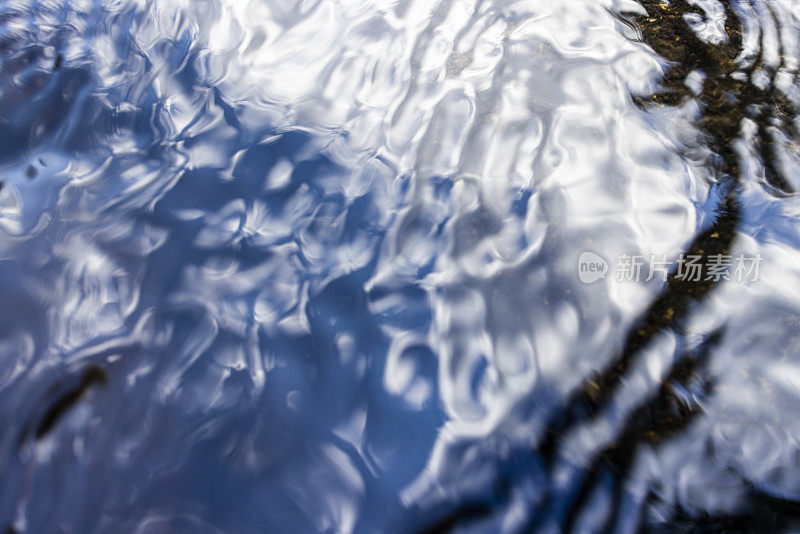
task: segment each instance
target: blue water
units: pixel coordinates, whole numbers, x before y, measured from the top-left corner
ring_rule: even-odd
[[[775,126],[775,155],[789,194],[775,194],[757,149],[754,121],[744,118],[736,131],[741,212],[734,252],[764,257],[757,280],[725,283],[688,311],[682,328],[659,331],[628,370],[617,394],[594,420],[580,420],[564,432],[553,460],[536,448],[571,393],[619,353],[639,317],[667,286],[657,277],[625,282],[610,275],[588,285],[578,280],[577,257],[586,250],[610,261],[619,254],[662,255],[674,260],[713,222],[729,189],[698,121],[705,107],[699,95],[674,106],[646,107],[631,98],[656,92],[669,65],[617,14],[643,9],[631,1],[343,1],[20,0],[0,2],[0,525],[14,532],[258,533],[267,532],[421,532],[431,526],[472,532],[597,531],[616,508],[613,531],[685,527],[752,509],[756,493],[788,531],[800,493],[800,255],[797,138]],[[663,442],[637,435],[626,475],[603,473],[578,501],[596,454],[624,433],[627,417],[660,387],[672,364],[710,340],[709,390],[695,381],[669,386],[699,415]],[[744,28],[743,70],[760,49],[765,71],[786,100],[800,106],[797,80],[800,10],[789,0],[734,3]],[[716,0],[703,0],[685,22],[708,44],[726,40],[725,11]],[[698,71],[684,83],[690,90],[704,78]]]

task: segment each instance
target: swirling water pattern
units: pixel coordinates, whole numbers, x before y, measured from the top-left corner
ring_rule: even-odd
[[[621,506],[615,525],[622,531],[734,514],[747,505],[752,488],[788,504],[800,500],[800,238],[796,144],[785,109],[800,104],[797,81],[800,10],[791,0],[693,1],[694,11],[660,19],[657,12],[685,4],[606,0],[430,1],[20,0],[0,3],[0,288],[0,527],[20,532],[416,532],[478,502],[492,505],[448,526],[486,532],[559,529],[565,512],[544,493],[568,494],[593,457],[624,434],[628,417],[667,377],[674,362],[713,339],[709,367],[714,391],[687,385],[682,393],[703,412],[675,437],[638,448],[624,483],[621,505],[604,486],[587,496],[571,526],[589,532]],[[619,353],[643,313],[665,288],[660,281],[579,283],[576,267],[580,252],[677,256],[714,222],[728,187],[725,173],[738,175],[737,251],[764,257],[757,282],[721,284],[678,329],[660,329],[626,374],[623,387],[597,418],[564,430],[552,464],[534,446],[572,392]],[[677,75],[668,62],[689,62],[649,39],[668,19],[711,47],[733,42],[732,17],[741,21],[741,49],[722,78],[704,59]],[[719,126],[715,109],[738,98],[750,108],[777,108],[768,122],[754,112]],[[658,107],[641,102],[678,86],[690,95]],[[749,88],[775,88],[767,102]],[[704,88],[725,83],[719,99]]]

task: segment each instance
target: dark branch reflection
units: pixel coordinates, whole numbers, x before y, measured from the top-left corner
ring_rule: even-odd
[[[685,15],[702,11],[685,0],[640,0],[647,15],[616,14],[619,19],[640,31],[641,40],[671,64],[656,94],[634,100],[645,110],[657,106],[677,106],[694,98],[702,112],[697,124],[701,137],[699,142],[708,147],[715,157],[707,163],[723,199],[717,207],[714,224],[697,236],[685,254],[699,256],[704,267],[712,255],[729,255],[734,247],[741,215],[739,196],[743,179],[736,144],[741,140],[743,120],[748,119],[756,125],[756,137],[751,143],[764,169],[764,188],[777,198],[794,192],[775,159],[782,131],[796,139],[798,110],[774,85],[777,73],[786,67],[781,49],[777,66],[765,62],[763,35],[756,56],[744,64],[743,25],[735,3],[724,3],[726,41],[714,44],[701,40],[686,22]],[[612,488],[612,514],[601,520],[603,531],[614,532],[622,509],[621,502],[637,451],[643,445],[654,447],[682,433],[701,412],[700,406],[683,402],[675,392],[692,386],[700,397],[712,395],[714,381],[708,369],[709,358],[724,332],[718,331],[708,336],[698,348],[678,356],[655,394],[630,414],[613,442],[598,452],[588,463],[575,493],[565,498],[546,487],[543,498],[534,507],[526,531],[536,532],[546,517],[562,517],[562,531],[571,532],[588,500],[601,483]],[[685,324],[720,282],[707,280],[705,269],[697,282],[672,274],[665,288],[631,329],[621,351],[607,366],[586,379],[550,417],[540,441],[532,448],[547,470],[553,470],[566,435],[577,427],[598,417],[619,392],[623,379],[660,332],[670,331],[678,335],[680,347],[688,344]],[[737,516],[694,517],[679,509],[669,524],[650,525],[643,516],[639,527],[643,531],[725,532],[746,527],[772,530],[800,517],[800,503],[777,498],[751,488],[749,506]],[[443,518],[425,532],[445,532],[487,518],[493,509],[489,504],[461,508]],[[687,86],[687,79],[695,71],[703,74],[702,89],[696,95]],[[755,75],[766,75],[767,83],[753,84]],[[775,13],[766,5],[777,27]],[[659,498],[652,492],[650,502]]]

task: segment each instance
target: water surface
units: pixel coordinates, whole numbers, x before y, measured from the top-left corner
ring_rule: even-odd
[[[800,7],[790,0],[637,2],[612,0],[448,1],[17,0],[0,2],[0,425],[0,527],[13,532],[541,532],[796,528],[800,495],[800,215],[797,132]],[[674,263],[684,254],[762,257],[756,279],[689,283],[645,274],[633,282],[609,275],[587,285],[579,279],[578,260],[585,251],[606,259],[656,255]]]

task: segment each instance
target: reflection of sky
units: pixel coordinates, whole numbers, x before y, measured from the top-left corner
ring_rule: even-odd
[[[7,42],[2,50],[0,239],[0,416],[0,521],[44,532],[66,522],[76,531],[389,531],[427,523],[427,515],[458,501],[497,495],[492,483],[504,469],[516,485],[503,493],[491,531],[518,526],[546,479],[567,489],[577,467],[615,434],[626,414],[651,391],[682,346],[668,331],[651,346],[604,418],[569,435],[559,473],[541,474],[535,457],[517,453],[534,441],[549,408],[617,351],[631,323],[661,288],[657,277],[645,285],[607,279],[585,286],[576,278],[577,257],[586,249],[611,259],[622,253],[679,255],[699,229],[707,226],[722,196],[699,160],[679,155],[692,138],[695,104],[644,112],[629,97],[652,90],[663,65],[607,9],[622,7],[613,2],[399,2],[206,2],[56,4],[20,2],[0,8]],[[796,496],[798,370],[794,361],[798,329],[796,198],[773,199],[758,184],[758,166],[742,145],[745,179],[741,251],[764,256],[760,280],[749,286],[725,285],[694,316],[689,330],[698,340],[722,324],[728,328],[712,364],[719,384],[703,418],[679,440],[643,454],[629,487],[633,504],[658,480],[665,500],[695,510],[735,507],[745,478],[781,495]],[[26,429],[92,363],[105,367],[109,384],[94,389],[40,442],[31,439]]]

